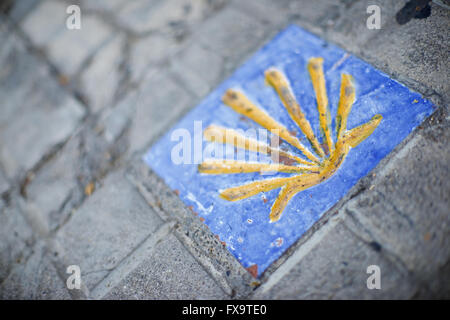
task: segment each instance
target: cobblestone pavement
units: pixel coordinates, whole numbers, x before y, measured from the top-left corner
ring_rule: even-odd
[[[302,0],[178,0],[22,1],[4,2],[0,22],[0,298],[45,299],[247,299],[356,298],[450,298],[450,220],[449,129],[448,104],[450,100],[449,61],[450,43],[449,39],[450,11],[433,3],[430,17],[398,26],[394,16],[406,1],[372,0]],[[358,56],[432,101],[437,111],[363,179],[306,234],[258,279],[252,277],[162,181],[141,162],[141,156],[160,136],[253,53],[282,29],[292,22]],[[74,31],[65,27],[66,7],[77,3],[82,9],[82,29]],[[381,30],[368,30],[366,9],[371,3],[381,6],[382,26]],[[382,290],[367,290],[367,265],[379,265],[382,272]],[[69,290],[66,285],[68,265],[80,265],[82,282],[81,289]]]

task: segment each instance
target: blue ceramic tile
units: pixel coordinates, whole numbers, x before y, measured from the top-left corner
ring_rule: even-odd
[[[152,147],[144,157],[144,161],[173,189],[179,190],[180,198],[202,217],[212,232],[216,234],[225,242],[228,249],[241,263],[244,267],[257,266],[258,276],[290,246],[304,234],[322,215],[342,198],[357,181],[363,177],[433,111],[433,105],[419,95],[361,60],[324,41],[296,26],[289,26],[259,51],[189,113]],[[315,95],[307,69],[307,62],[312,57],[324,57],[323,67],[332,118],[336,115],[342,73],[350,74],[355,78],[356,100],[349,115],[347,128],[352,128],[368,121],[376,114],[381,114],[383,119],[375,131],[359,145],[351,150],[337,173],[324,182],[297,194],[286,207],[280,220],[270,223],[269,218],[271,207],[280,189],[266,192],[241,201],[231,202],[219,198],[219,191],[234,186],[242,185],[251,181],[265,179],[260,174],[207,175],[199,174],[197,164],[175,165],[171,160],[171,150],[179,141],[171,141],[171,133],[178,128],[187,129],[194,137],[194,121],[202,121],[203,130],[211,124],[237,129],[260,128],[254,122],[244,119],[223,103],[221,97],[228,88],[238,88],[251,100],[264,109],[275,119],[291,130],[299,130],[289,116],[274,90],[265,83],[264,71],[273,66],[283,71],[289,80],[296,98],[310,122],[317,137],[319,132],[319,123]],[[192,152],[199,156],[204,149],[195,150],[192,142]],[[280,173],[270,177],[288,176]],[[209,143],[203,141],[203,148]]]

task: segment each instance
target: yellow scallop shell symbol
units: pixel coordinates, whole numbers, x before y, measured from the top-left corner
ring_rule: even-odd
[[[297,173],[293,176],[262,180],[235,187],[228,188],[220,193],[221,197],[229,201],[241,200],[255,195],[259,193],[281,188],[278,196],[271,208],[270,217],[271,223],[279,220],[283,211],[290,200],[295,194],[321,183],[332,176],[340,167],[349,151],[370,136],[382,120],[382,116],[378,114],[372,117],[370,121],[347,131],[347,119],[355,99],[355,90],[352,76],[347,74],[342,75],[339,101],[336,118],[336,134],[337,140],[334,144],[331,132],[331,118],[328,104],[323,67],[323,58],[311,58],[308,62],[308,69],[316,96],[319,119],[323,144],[319,142],[293,94],[289,83],[283,73],[273,68],[266,71],[265,76],[267,83],[275,89],[290,116],[308,140],[312,151],[303,145],[299,139],[252,102],[241,92],[231,89],[227,90],[223,97],[223,102],[236,112],[250,119],[299,150],[308,160],[304,159],[282,150],[274,148],[264,143],[246,137],[234,130],[212,125],[204,130],[204,137],[207,141],[231,144],[238,148],[269,155],[278,154],[280,159],[289,160],[273,164],[261,163],[249,163],[244,161],[226,160],[208,160],[201,163],[198,168],[199,172],[207,174],[227,174],[272,171],[276,172]]]

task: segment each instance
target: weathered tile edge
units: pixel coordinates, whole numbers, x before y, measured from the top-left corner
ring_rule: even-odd
[[[132,161],[131,165],[127,171],[127,178],[134,184],[150,206],[157,212],[164,221],[176,220],[177,224],[174,229],[174,233],[184,246],[228,295],[232,298],[246,298],[260,285],[260,281],[252,276],[224,246],[221,242],[209,229],[178,197],[175,190],[171,190],[139,157]]]

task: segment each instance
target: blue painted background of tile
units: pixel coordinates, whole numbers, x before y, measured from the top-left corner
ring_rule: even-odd
[[[259,275],[305,232],[353,186],[359,179],[363,177],[433,111],[432,104],[407,88],[359,59],[347,54],[341,49],[324,41],[296,26],[289,26],[261,49],[187,115],[153,146],[144,157],[144,161],[172,188],[180,191],[180,198],[188,205],[192,205],[212,231],[225,241],[230,252],[246,267],[257,264]],[[297,194],[289,203],[278,222],[269,224],[269,213],[279,189],[264,194],[268,201],[264,202],[260,194],[245,200],[229,202],[219,198],[219,190],[266,178],[258,174],[202,175],[198,173],[196,164],[188,165],[174,165],[171,161],[171,149],[179,142],[170,140],[171,131],[177,128],[185,128],[193,135],[194,121],[203,121],[203,129],[212,123],[230,128],[260,128],[251,121],[244,121],[240,116],[220,101],[227,88],[239,88],[253,101],[266,110],[271,116],[291,129],[300,132],[291,119],[272,88],[264,83],[264,71],[271,66],[283,70],[290,81],[295,95],[316,133],[319,129],[315,95],[306,66],[310,57],[323,57],[327,89],[334,126],[342,73],[350,73],[355,79],[357,97],[348,120],[349,129],[367,121],[375,114],[381,113],[384,119],[371,136],[350,152],[340,169],[333,177],[321,184]],[[305,145],[310,145],[303,139]]]

